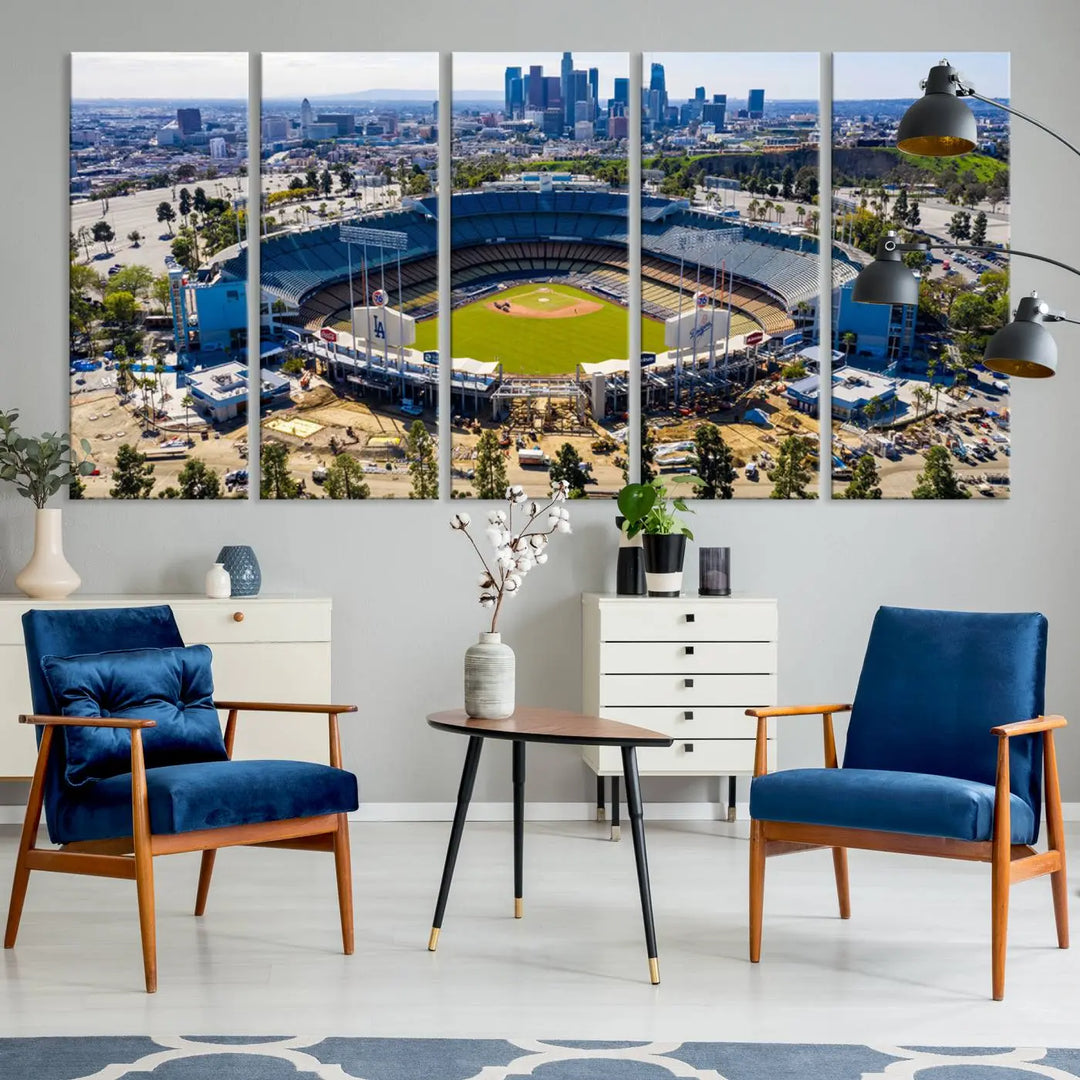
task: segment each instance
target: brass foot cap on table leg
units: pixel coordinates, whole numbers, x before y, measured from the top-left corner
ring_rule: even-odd
[[[658,985],[660,981],[658,963],[658,959],[652,956],[649,960],[650,981],[654,985]]]
[[[610,832],[610,840],[616,842],[620,840],[621,836],[621,827],[618,825],[612,825]]]
[[[436,951],[441,928],[433,927],[429,935],[428,950],[433,952]]]
[[[598,807],[596,811],[596,821],[603,823],[606,819],[606,812],[605,808]]]
[[[515,898],[514,905],[514,915],[515,919],[521,919],[523,916],[523,898]]]

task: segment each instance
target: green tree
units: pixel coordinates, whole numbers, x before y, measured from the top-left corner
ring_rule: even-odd
[[[189,393],[185,393],[181,399],[181,404],[184,408],[185,426],[185,432],[188,437],[189,444],[191,443],[190,436],[190,411],[195,405],[195,398]]]
[[[785,438],[779,448],[775,467],[768,475],[774,486],[769,498],[782,499],[804,499],[816,497],[813,493],[808,493],[806,489],[813,476],[810,450],[805,439],[792,435]]]
[[[961,486],[956,477],[946,447],[939,445],[934,445],[926,453],[926,462],[923,470],[918,474],[916,487],[912,490],[912,497],[918,499],[965,499],[970,497],[970,493]]]
[[[142,235],[137,229],[133,229],[127,234],[127,238],[131,243],[133,247],[139,247]]]
[[[971,243],[975,245],[985,245],[987,237],[987,227],[988,223],[986,213],[981,210],[975,216],[971,229]]]
[[[198,268],[198,258],[193,235],[189,229],[185,228],[173,240],[171,246],[171,252],[176,261],[189,270],[194,270]]]
[[[105,219],[94,223],[92,230],[93,241],[102,244],[105,254],[110,254],[109,243],[116,236],[112,227]]]
[[[319,179],[318,170],[312,166],[305,170],[304,186],[318,191],[319,183]]]
[[[507,485],[507,476],[506,461],[499,444],[497,434],[491,430],[486,430],[481,435],[477,443],[476,451],[474,484],[477,498],[484,499],[500,499],[504,497]]]
[[[134,446],[124,442],[118,449],[112,476],[113,484],[109,494],[115,499],[148,499],[155,482],[154,465],[147,462],[146,455],[138,452]]]
[[[656,477],[655,458],[656,434],[648,425],[643,412],[641,419],[640,436],[640,483],[645,484],[649,483]]]
[[[328,497],[335,500],[350,499],[365,499],[370,497],[370,486],[365,482],[363,467],[359,461],[348,453],[341,453],[335,459],[327,471],[324,487]]]
[[[412,477],[412,489],[410,497],[420,499],[438,499],[438,468],[436,443],[422,420],[417,418],[411,426],[408,437],[407,451],[409,460],[409,470]]]
[[[156,219],[158,223],[166,223],[170,239],[174,235],[173,232],[172,222],[176,219],[176,212],[169,201],[161,201],[156,208]]]
[[[798,380],[806,377],[807,371],[805,364],[802,360],[796,360],[783,366],[781,370],[781,375],[784,379],[791,380]]]
[[[180,497],[193,500],[216,499],[221,498],[221,484],[218,475],[205,463],[197,459],[190,459],[185,464],[178,477]]]
[[[793,195],[793,191],[795,178],[795,172],[793,167],[790,163],[783,168],[781,179],[781,191],[783,199],[791,199]]]
[[[192,200],[192,204],[194,211],[201,214],[205,213],[208,207],[208,198],[204,189],[199,185],[194,191]]]
[[[333,187],[333,177],[329,169],[324,169],[319,176],[319,186],[324,195],[330,195]]]
[[[567,442],[560,447],[549,469],[550,478],[553,483],[565,480],[569,485],[568,498],[580,498],[584,496],[585,490],[585,473],[580,467],[582,460],[574,446]]]
[[[971,238],[971,215],[966,211],[955,211],[952,216],[947,226],[947,231],[954,241],[961,242]]]
[[[845,331],[841,333],[841,342],[844,347],[845,353],[848,357],[853,352],[857,343],[858,337],[857,333],[853,331]]]
[[[120,290],[108,294],[105,299],[105,316],[108,321],[124,325],[133,323],[136,319],[137,309],[135,298],[131,292],[124,290]]]
[[[907,216],[907,225],[911,228],[915,228],[921,224],[921,214],[918,200],[913,200]]]
[[[192,210],[192,200],[190,191],[186,187],[180,189],[178,201],[180,215],[186,223],[189,216]]]
[[[700,482],[697,491],[699,497],[705,499],[732,499],[734,492],[733,485],[737,475],[732,452],[715,424],[703,423],[695,431],[695,446],[698,463],[697,472]]]
[[[907,223],[910,210],[907,188],[902,186],[893,204],[892,212],[893,220],[903,225]]]
[[[147,295],[153,283],[154,277],[152,270],[146,266],[138,265],[128,265],[106,280],[106,294],[123,291],[129,292],[135,297]]]
[[[859,460],[854,469],[852,479],[841,497],[848,499],[882,499],[876,462],[871,454],[865,454]]]
[[[261,446],[260,459],[260,494],[262,498],[287,499],[296,499],[299,494],[299,483],[289,474],[289,451],[286,445],[276,442],[266,442]]]
[[[160,308],[162,313],[167,312],[171,302],[171,291],[169,278],[167,274],[160,274],[154,278],[150,287],[150,297]]]

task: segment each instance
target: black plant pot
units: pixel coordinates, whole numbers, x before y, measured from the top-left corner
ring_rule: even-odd
[[[630,540],[622,530],[625,519],[621,516],[616,516],[616,525],[620,532],[620,538],[617,561],[616,582],[616,595],[627,595],[642,596],[646,594],[646,583],[644,565],[644,555],[641,534]]]
[[[643,540],[646,582],[649,596],[668,597],[677,597],[681,594],[683,569],[686,545],[686,536],[680,534],[645,534]]]

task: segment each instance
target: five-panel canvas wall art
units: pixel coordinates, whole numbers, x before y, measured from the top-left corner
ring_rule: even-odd
[[[936,56],[919,53],[546,53],[456,52],[451,60],[449,160],[440,160],[439,53],[81,53],[73,55],[70,149],[71,433],[90,442],[95,470],[72,493],[81,498],[493,498],[515,483],[538,495],[563,478],[580,497],[613,497],[634,472],[690,499],[814,499],[823,488],[839,499],[999,499],[1009,496],[1009,381],[980,364],[986,338],[1008,318],[1009,138],[1007,114],[974,101],[979,146],[961,158],[908,157],[895,148],[896,126]],[[919,283],[917,306],[854,303],[854,280],[887,232],[932,248],[904,256]],[[987,96],[1008,101],[1008,53],[950,56]],[[258,129],[249,130],[249,64],[259,64]],[[821,204],[821,160],[831,160],[831,205]],[[822,86],[831,86],[831,116],[822,114]],[[824,379],[832,417],[819,415]]]

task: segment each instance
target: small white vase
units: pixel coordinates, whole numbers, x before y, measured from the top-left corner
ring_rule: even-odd
[[[31,559],[15,579],[16,587],[29,596],[36,599],[63,599],[79,588],[82,580],[64,557],[62,541],[62,510],[58,508],[46,508],[35,511],[35,546]]]
[[[207,572],[205,576],[205,593],[208,598],[222,599],[231,597],[231,578],[223,562],[216,562]]]
[[[464,665],[464,687],[465,711],[470,718],[501,719],[511,716],[515,707],[515,654],[510,647],[502,643],[500,633],[481,632],[478,642],[466,649]]]

